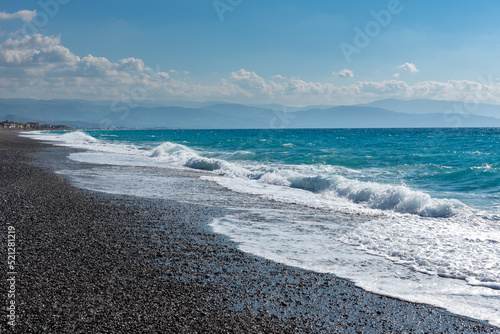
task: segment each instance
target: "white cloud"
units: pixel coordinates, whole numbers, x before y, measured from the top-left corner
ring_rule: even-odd
[[[326,82],[307,81],[299,78],[276,75],[271,78],[264,78],[253,71],[242,68],[229,74],[218,82],[207,85],[197,83],[194,79],[186,80],[184,76],[178,80],[177,71],[173,71],[148,68],[141,59],[127,58],[114,62],[104,57],[89,55],[80,58],[63,45],[59,36],[45,36],[37,34],[19,39],[9,39],[0,44],[0,96],[7,97],[68,98],[107,99],[119,99],[139,91],[144,93],[145,98],[155,100],[178,99],[201,101],[221,99],[230,102],[240,102],[281,103],[289,105],[322,104],[349,104],[362,103],[384,98],[411,99],[423,98],[462,101],[473,98],[479,102],[500,103],[500,83],[490,80],[484,83],[462,80],[451,80],[446,82],[424,81],[409,85],[394,75],[394,80],[378,81],[361,81],[346,85],[336,85]]]
[[[350,78],[354,77],[354,72],[348,69],[344,69],[337,73],[333,72],[333,74],[338,76],[339,77],[346,78]]]
[[[397,67],[400,69],[414,73],[419,72],[419,71],[413,63],[408,63],[408,62],[404,64]]]
[[[21,39],[9,39],[0,45],[0,66],[5,65],[12,67],[31,67],[35,66],[42,67],[50,67],[58,63],[74,62],[80,59],[71,53],[68,49],[60,45],[60,37],[48,37],[37,34],[33,36],[26,36]]]
[[[398,79],[400,77],[400,73],[394,73],[392,76],[393,78]]]
[[[89,55],[81,58],[62,45],[59,36],[44,36],[37,34],[33,36],[25,36],[20,39],[9,39],[0,45],[0,76],[9,78],[10,84],[0,88],[0,92],[5,91],[17,91],[21,93],[30,92],[29,96],[38,95],[42,98],[51,97],[66,97],[107,98],[115,96],[124,91],[139,80],[139,76],[133,76],[132,73],[147,71],[142,60],[133,58],[122,59],[115,63],[110,61],[106,58]]]
[[[20,19],[26,22],[31,22],[35,16],[36,14],[36,10],[31,11],[29,10],[20,10],[20,11],[13,13],[0,12],[0,20],[7,20]]]
[[[120,70],[127,71],[127,72],[132,71],[143,71],[145,67],[144,63],[141,59],[137,59],[132,57],[132,58],[123,59],[118,62]]]
[[[244,69],[238,70],[240,71],[232,72],[228,81],[231,84],[240,92],[248,96],[252,96],[256,93],[258,94],[269,95],[273,94],[274,89],[279,85],[273,82],[267,83],[265,79],[259,76],[255,72],[251,72]]]

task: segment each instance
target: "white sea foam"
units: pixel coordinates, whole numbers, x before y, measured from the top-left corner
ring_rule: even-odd
[[[269,173],[264,173],[258,180],[258,182],[273,185],[285,186],[286,187],[291,186],[292,182],[289,181],[289,180],[275,172],[267,172]]]
[[[49,142],[58,142],[65,145],[81,145],[91,143],[95,143],[99,141],[97,139],[83,132],[79,131],[70,132],[64,133],[50,133],[38,131],[34,131],[32,132],[22,132],[21,136],[27,137],[38,140]]]
[[[183,166],[195,169],[210,171],[215,171],[219,174],[230,176],[239,176],[244,177],[251,174],[249,171],[242,167],[230,163],[225,160],[205,157],[202,156],[195,151],[184,145],[169,142],[165,142],[152,150],[151,157],[168,164],[179,166]]]
[[[456,212],[458,208],[465,207],[462,203],[456,200],[439,199],[433,198],[424,192],[412,190],[405,186],[396,186],[371,182],[362,182],[341,177],[335,177],[330,188],[329,194],[347,198],[355,203],[361,203],[375,209],[388,210],[392,210],[396,212],[414,214],[425,217],[450,217]]]
[[[78,131],[63,133],[49,133],[36,131],[38,132],[25,132],[20,135],[42,141],[51,143],[57,146],[62,146],[88,150],[93,151],[105,152],[119,154],[142,155],[139,148],[134,145],[122,143],[115,143],[103,141],[95,138],[83,132]]]
[[[333,200],[342,200],[346,199],[354,203],[373,209],[388,210],[403,213],[408,213],[426,217],[450,217],[461,210],[459,209],[466,206],[458,200],[453,200],[432,198],[429,194],[419,191],[412,190],[405,186],[396,186],[372,182],[363,182],[333,174],[325,176],[308,176],[301,172],[286,170],[284,166],[274,172],[263,174],[259,181],[265,183],[277,185],[283,185],[305,190],[315,193],[319,193]],[[324,170],[317,170],[316,174],[325,175]]]
[[[404,216],[395,215],[390,219],[374,220],[361,224],[341,238],[344,242],[357,246],[361,249],[373,254],[382,256],[396,263],[417,271],[438,276],[465,280],[471,285],[495,288],[500,285],[500,272],[498,268],[498,260],[500,256],[500,231],[494,226],[471,214],[462,214],[452,219],[443,218],[433,219],[408,215]]]

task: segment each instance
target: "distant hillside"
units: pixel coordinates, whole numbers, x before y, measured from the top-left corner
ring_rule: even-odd
[[[471,114],[490,117],[500,118],[500,105],[496,105],[475,103],[472,99],[469,103],[453,101],[431,100],[426,99],[408,100],[385,99],[358,106],[363,106],[381,108],[393,111],[414,114],[439,113],[452,114]]]
[[[355,106],[340,106],[324,110],[311,110],[294,113],[297,114],[292,123],[294,127],[302,127],[333,128],[408,128],[431,127],[439,128],[454,127],[500,127],[500,119],[496,118],[472,115],[466,115],[447,113],[411,114],[391,111],[386,109],[369,107]]]
[[[18,122],[32,122],[62,124],[77,128],[198,128],[202,129],[215,128],[346,128],[441,127],[500,127],[500,119],[490,115],[500,115],[500,106],[482,105],[477,109],[490,116],[464,114],[447,107],[459,102],[420,100],[410,101],[388,100],[377,101],[366,105],[329,107],[325,106],[314,106],[302,108],[279,108],[279,105],[269,105],[272,109],[266,108],[261,105],[247,105],[216,102],[212,104],[193,102],[175,102],[176,106],[168,106],[169,102],[148,102],[137,108],[131,108],[124,104],[118,105],[108,101],[58,100],[0,99],[0,119],[7,119]],[[292,112],[283,112],[283,110],[296,110]]]

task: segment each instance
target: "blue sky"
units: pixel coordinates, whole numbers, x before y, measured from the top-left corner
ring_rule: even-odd
[[[128,95],[135,99],[168,100],[222,100],[234,102],[279,103],[294,105],[359,103],[384,98],[476,99],[480,102],[499,103],[500,51],[500,2],[483,0],[429,1],[394,0],[376,1],[278,1],[248,0],[146,1],[110,0],[102,1],[50,0],[32,1],[18,0],[0,4],[0,97],[115,99]]]

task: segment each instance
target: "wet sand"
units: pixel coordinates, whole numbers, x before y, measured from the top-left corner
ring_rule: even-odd
[[[65,158],[69,150],[50,146],[17,136],[16,132],[0,130],[0,221],[2,225],[0,257],[7,267],[7,225],[15,228],[16,274],[14,299],[8,297],[9,282],[6,268],[2,277],[2,318],[0,332],[36,333],[130,333],[151,332],[180,333],[498,333],[499,329],[478,321],[454,315],[436,307],[405,302],[363,291],[347,280],[290,267],[243,253],[228,238],[213,233],[207,225],[211,218],[222,214],[224,208],[211,208],[168,201],[109,195],[78,189],[53,172],[57,167],[71,168],[72,163]],[[8,325],[6,304],[15,299],[16,327]]]

